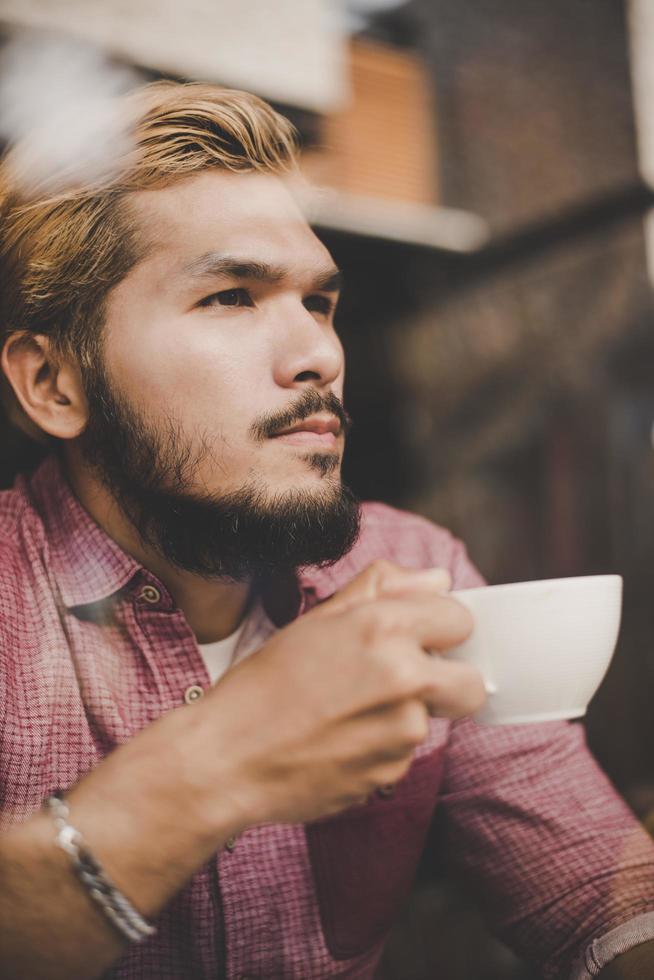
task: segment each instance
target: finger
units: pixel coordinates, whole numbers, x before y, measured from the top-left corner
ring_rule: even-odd
[[[432,716],[454,719],[468,716],[477,712],[485,703],[487,695],[483,678],[480,672],[470,664],[456,661],[448,661],[434,655],[425,664],[425,682],[420,695]]]
[[[376,601],[363,604],[349,613],[353,625],[359,629],[361,637],[369,646],[384,645],[397,639],[409,641],[428,652],[435,651],[442,652],[463,642],[472,632],[474,622],[470,611],[461,603],[449,596],[413,592],[399,596],[386,596]]]
[[[429,735],[429,717],[425,702],[419,697],[414,697],[379,706],[362,712],[343,726],[343,740],[345,745],[357,747],[357,754],[362,763],[366,765],[407,759]]]
[[[414,591],[426,591],[434,594],[447,592],[451,587],[451,577],[449,572],[442,568],[414,569],[406,568],[384,560],[379,560],[372,563],[334,596],[320,607],[321,612],[325,614],[341,612],[355,604],[367,601],[372,601],[384,595],[398,595]]]
[[[390,577],[384,580],[380,585],[379,596],[398,596],[415,592],[423,592],[431,594],[446,594],[451,590],[452,580],[450,572],[446,568],[434,567],[429,569],[413,570],[403,569],[404,574],[398,578]]]

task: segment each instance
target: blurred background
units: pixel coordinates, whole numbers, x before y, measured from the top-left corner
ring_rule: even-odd
[[[355,421],[347,457],[347,479],[359,495],[417,511],[454,530],[490,582],[619,571],[625,578],[625,621],[614,663],[584,722],[593,751],[643,821],[654,828],[654,607],[650,593],[654,567],[654,311],[652,298],[654,173],[654,5],[648,0],[407,0],[0,0],[0,61],[17,37],[64,35],[95,45],[118,71],[130,68],[132,83],[159,77],[208,80],[256,92],[293,119],[302,135],[310,217],[348,279],[338,323],[348,358],[347,403]],[[451,882],[439,856],[425,862],[413,893],[387,949],[387,980],[529,980],[534,974],[485,932],[468,895]],[[35,460],[36,451],[6,421],[0,434],[0,484],[7,487],[17,469]]]

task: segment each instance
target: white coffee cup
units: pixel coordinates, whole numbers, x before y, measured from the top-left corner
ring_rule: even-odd
[[[455,591],[450,594],[471,611],[476,624],[468,640],[448,652],[447,656],[474,664],[482,672],[488,693],[487,704],[473,717],[477,722],[490,725],[522,723],[581,717],[605,675],[617,642],[621,615],[622,579],[618,574],[589,576],[514,583]]]

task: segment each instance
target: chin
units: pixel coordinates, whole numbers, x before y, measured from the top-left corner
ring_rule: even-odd
[[[331,482],[340,482],[341,459],[340,454],[316,453],[303,455],[302,460],[305,471],[308,480],[314,480],[323,481],[327,478]]]
[[[305,468],[299,473],[287,473],[277,481],[267,481],[267,495],[271,498],[281,495],[297,493],[299,491],[320,494],[327,492],[333,492],[341,488],[341,478],[340,467],[336,467],[327,472],[322,472],[316,468]]]

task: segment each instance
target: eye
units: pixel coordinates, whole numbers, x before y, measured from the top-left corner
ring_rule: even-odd
[[[248,291],[243,288],[234,288],[215,293],[201,300],[197,305],[201,307],[223,306],[228,307],[250,307],[254,305],[251,297]]]
[[[319,294],[315,294],[305,298],[303,304],[308,311],[327,316],[334,312],[335,306],[334,300],[327,296]]]

